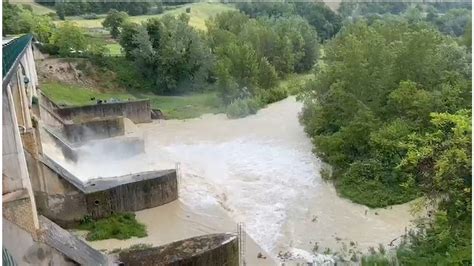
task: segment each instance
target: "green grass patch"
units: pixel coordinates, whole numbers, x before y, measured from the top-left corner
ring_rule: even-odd
[[[246,106],[242,112],[241,104],[230,107],[224,107],[221,100],[215,92],[208,91],[175,96],[157,95],[141,91],[105,92],[100,92],[93,88],[84,86],[64,84],[53,82],[42,84],[42,91],[54,102],[59,105],[72,106],[81,106],[91,104],[95,104],[97,100],[91,100],[91,98],[108,100],[112,98],[122,100],[150,99],[151,107],[162,111],[167,119],[186,119],[195,118],[207,113],[221,113],[229,109],[230,117],[242,117],[254,113],[259,109],[265,106],[265,104],[283,99],[277,95],[265,95],[265,100],[261,99],[263,103],[257,105],[252,102],[250,107]],[[291,94],[291,89],[295,87],[299,88],[302,82],[306,81],[314,75],[310,74],[301,74],[299,75],[291,75],[286,79],[281,81],[275,93],[281,90],[287,90]]]
[[[306,83],[308,81],[314,78],[314,74],[312,73],[304,73],[300,74],[292,74],[288,75],[285,79],[282,79],[279,83],[279,88],[285,88],[287,91],[289,95],[293,95],[298,94],[303,87]]]
[[[28,5],[31,6],[33,13],[39,15],[44,15],[49,13],[53,13],[57,12],[55,10],[42,5],[34,2],[33,0],[24,0],[20,1],[10,1],[11,4],[20,5],[20,6],[24,5]]]
[[[119,56],[123,55],[122,52],[122,48],[120,44],[118,43],[110,43],[105,45],[105,46],[108,50],[108,52],[106,54],[110,56]]]
[[[195,118],[207,113],[218,113],[222,112],[222,105],[219,97],[213,92],[204,92],[185,95],[173,96],[165,96],[136,92],[116,92],[104,93],[98,92],[90,88],[73,85],[69,85],[57,83],[43,83],[42,90],[55,104],[70,106],[80,106],[96,103],[90,98],[103,99],[107,100],[111,98],[123,100],[132,99],[150,99],[151,106],[155,109],[160,109],[164,114],[167,119],[184,119]]]
[[[94,97],[97,99],[107,99],[113,98],[123,100],[131,99],[135,99],[137,98],[128,93],[113,92],[111,93],[103,93],[95,91],[91,88],[83,87],[75,85],[71,85],[56,83],[43,83],[41,89],[52,101],[59,105],[74,106],[80,106],[97,103],[96,101],[90,99]]]
[[[237,10],[232,4],[212,3],[200,2],[202,3],[198,3],[186,4],[174,9],[166,11],[162,14],[150,15],[130,16],[130,20],[134,22],[139,23],[143,22],[151,18],[157,17],[161,17],[165,15],[170,14],[176,16],[186,12],[186,8],[191,7],[190,18],[189,25],[197,29],[202,30],[206,30],[205,21],[211,17],[219,13],[231,10]],[[72,21],[76,23],[80,26],[86,28],[102,28],[102,22],[105,18],[105,15],[101,15],[96,19],[85,19],[78,17],[68,17],[67,20]]]
[[[203,92],[205,93],[200,93],[178,96],[151,96],[150,99],[152,108],[157,108],[162,111],[167,119],[186,119],[195,118],[207,113],[219,113],[223,111],[221,101],[215,92]]]
[[[79,229],[89,231],[86,237],[87,241],[91,241],[115,238],[116,239],[128,239],[132,237],[143,237],[147,236],[146,228],[145,225],[138,222],[135,217],[135,214],[131,213],[124,213],[120,214],[113,214],[109,217],[97,220],[92,219],[87,217],[82,220]]]

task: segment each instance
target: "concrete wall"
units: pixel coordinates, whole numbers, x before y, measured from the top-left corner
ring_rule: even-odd
[[[41,165],[42,175],[43,178],[37,183],[33,183],[33,187],[38,210],[39,213],[47,217],[62,226],[70,226],[76,223],[86,216],[88,213],[85,196],[84,192],[83,192],[73,185],[54,170],[42,163]]]
[[[36,234],[36,230],[40,227],[35,224],[35,220],[30,218],[36,214],[36,209],[32,209],[32,200],[29,196],[27,190],[19,190],[14,193],[10,194],[9,197],[3,197],[3,218],[15,224],[20,228],[28,232],[33,236],[37,235]]]
[[[22,166],[26,166],[26,161],[24,165],[21,163],[23,150],[21,144],[18,126],[16,122],[16,117],[12,99],[9,95],[10,88],[2,91],[2,100],[3,104],[2,117],[2,144],[3,166],[2,170],[3,182],[3,194],[23,188],[23,177],[28,170]]]
[[[20,126],[18,122],[18,117],[23,117],[23,123],[29,119],[25,114],[29,114],[29,107],[23,103],[26,97],[25,93],[15,93],[20,98],[15,98],[12,92],[22,89],[14,84],[11,84],[2,90],[2,98],[3,102],[2,109],[2,132],[3,136],[2,143],[2,166],[2,182],[3,186],[2,191],[3,198],[8,197],[13,198],[18,192],[25,193],[29,199],[28,202],[31,211],[20,219],[18,223],[31,223],[36,230],[39,226],[33,192],[31,184],[24,150],[20,132]],[[22,124],[22,133],[32,132],[31,122]],[[27,141],[32,135],[34,141],[34,134],[24,134]],[[27,143],[28,148],[35,148],[33,143]],[[18,105],[22,108],[19,111],[23,114],[17,114]],[[14,80],[20,79],[15,75],[11,78]],[[31,229],[32,233],[35,230]]]
[[[30,233],[24,230],[4,217],[2,225],[3,239],[2,243],[17,265],[52,266],[66,266],[89,265],[109,265],[107,257],[98,251],[93,249],[84,242],[59,227],[44,217],[40,217],[41,227],[41,231],[37,237],[33,237]]]
[[[71,142],[84,142],[89,140],[107,138],[124,135],[124,124],[123,117],[113,117],[109,118],[99,118],[88,120],[83,122],[75,123],[68,123],[64,124],[64,132],[67,139]]]
[[[130,175],[97,179],[85,183],[81,182],[66,170],[52,161],[43,161],[42,170],[44,179],[34,184],[35,194],[39,212],[60,225],[68,227],[75,224],[87,215],[96,218],[106,217],[113,213],[126,212],[132,212],[163,205],[177,199],[178,195],[177,179],[175,170],[138,173]]]
[[[35,241],[30,234],[11,222],[3,218],[2,230],[3,234],[3,240],[2,242],[3,246],[13,258],[17,265],[60,266],[66,266],[79,265],[66,257],[55,249],[44,243]]]
[[[30,43],[24,53],[16,60],[20,63],[14,66],[7,78],[3,80],[2,98],[3,102],[2,109],[3,157],[2,182],[4,186],[2,191],[3,213],[3,247],[12,257],[16,265],[77,265],[81,264],[88,265],[105,265],[104,261],[105,256],[94,250],[64,230],[58,230],[57,226],[52,223],[40,224],[32,185],[30,178],[35,181],[35,186],[41,187],[42,176],[40,172],[38,160],[41,153],[40,139],[37,129],[33,127],[32,119],[33,115],[32,97],[36,94],[37,77]],[[54,237],[47,237],[53,235],[61,235],[61,241],[54,242]],[[88,252],[77,252],[84,250]],[[48,240],[48,243],[41,240]]]
[[[65,256],[79,265],[95,265],[100,266],[111,265],[105,255],[91,247],[83,241],[72,235],[67,231],[63,229],[45,217],[41,215],[39,218],[41,226],[44,230],[40,236],[40,240],[58,251]]]
[[[45,95],[40,91],[39,90],[38,97],[39,103],[39,107],[41,122],[48,126],[50,126],[57,127],[62,129],[63,126],[65,122],[59,115],[53,111],[60,107],[58,106],[53,102]]]
[[[88,212],[93,218],[105,217],[113,213],[121,212],[136,211],[159,206],[175,200],[178,198],[178,191],[176,173],[175,171],[169,173],[152,179],[148,179],[119,185],[108,189],[87,194],[86,197]]]
[[[71,161],[76,162],[77,162],[78,159],[77,148],[75,147],[70,143],[62,137],[62,133],[60,129],[55,128],[51,128],[46,126],[41,128],[41,136],[45,143],[53,143],[59,147],[64,157],[65,158]]]
[[[239,266],[239,260],[238,238],[235,235],[229,234],[215,234],[196,237],[153,248],[147,248],[139,250],[132,250],[124,251],[119,254],[120,261],[127,265],[162,265],[185,266]]]
[[[122,116],[130,119],[135,123],[144,123],[151,122],[151,109],[149,100],[138,100],[134,101],[111,103],[107,103],[74,107],[63,107],[54,111],[65,120],[85,120],[100,117],[111,117]]]

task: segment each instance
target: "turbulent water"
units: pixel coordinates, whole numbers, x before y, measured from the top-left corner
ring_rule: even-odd
[[[203,212],[218,205],[222,206],[235,222],[244,222],[248,233],[258,244],[276,258],[280,252],[290,251],[295,256],[308,259],[314,251],[322,252],[329,247],[333,251],[346,252],[350,248],[365,251],[370,247],[376,247],[380,243],[386,245],[404,233],[412,218],[408,205],[395,206],[389,209],[372,210],[338,197],[331,184],[324,183],[320,177],[321,162],[312,152],[312,145],[298,121],[298,114],[303,106],[292,97],[280,102],[273,104],[254,115],[241,119],[229,120],[223,115],[206,115],[200,118],[183,121],[173,120],[157,121],[150,124],[143,124],[138,127],[145,138],[146,153],[105,166],[94,166],[94,158],[90,159],[84,164],[74,166],[78,174],[85,167],[101,176],[107,176],[109,169],[114,169],[114,175],[119,171],[146,170],[155,169],[180,162],[181,175],[180,186],[180,199],[194,211]]]
[[[404,233],[405,228],[409,225],[411,217],[408,205],[396,206],[387,210],[371,210],[338,197],[331,184],[324,183],[320,177],[321,161],[313,155],[311,142],[305,134],[298,120],[298,114],[303,106],[292,97],[264,109],[252,116],[243,119],[229,120],[223,115],[207,115],[201,118],[184,121],[162,121],[140,126],[147,138],[146,149],[163,149],[173,161],[178,161],[182,164],[185,193],[181,193],[184,202],[196,209],[205,208],[206,204],[220,203],[235,221],[245,222],[249,234],[266,250],[274,255],[286,250],[299,250],[312,251],[316,241],[321,253],[326,248],[333,250],[339,250],[353,241],[357,248],[364,251],[371,246],[376,247],[379,243],[387,244]]]

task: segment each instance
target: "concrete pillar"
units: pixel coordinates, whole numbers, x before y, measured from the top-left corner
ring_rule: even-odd
[[[26,54],[28,65],[28,66],[30,73],[30,81],[32,88],[32,94],[33,96],[37,96],[37,91],[36,89],[39,84],[37,73],[36,69],[34,56],[33,51],[33,45],[30,43],[28,46]]]
[[[8,86],[5,93],[6,93],[3,104],[2,111],[7,113],[3,115],[2,119],[8,121],[3,121],[4,124],[10,124],[8,128],[12,131],[10,133],[11,140],[15,143],[10,148],[10,153],[9,160],[19,167],[15,170],[4,171],[4,175],[10,174],[9,178],[12,180],[21,180],[21,185],[23,189],[26,189],[31,207],[31,217],[24,217],[24,219],[31,219],[35,229],[39,229],[39,225],[35,201],[27,168],[27,165],[22,142],[20,135],[19,125],[18,124],[16,110],[12,92],[15,88]],[[3,163],[5,168],[5,157]],[[5,138],[4,140],[3,139],[5,145]]]

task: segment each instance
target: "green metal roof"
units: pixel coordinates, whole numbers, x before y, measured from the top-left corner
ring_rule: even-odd
[[[24,53],[25,49],[32,39],[32,34],[27,34],[13,40],[7,43],[2,46],[2,76],[5,80],[6,76],[15,64],[18,58]]]

